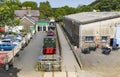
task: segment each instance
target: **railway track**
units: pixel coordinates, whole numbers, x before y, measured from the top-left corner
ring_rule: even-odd
[[[53,71],[61,71],[62,64],[61,63],[61,53],[60,48],[61,50],[60,46],[61,46],[59,42],[59,38],[58,40],[59,36],[58,38],[58,33],[56,29],[49,29],[49,31],[48,31],[46,36],[44,38],[43,44],[44,42],[43,46],[42,51],[41,49],[42,55],[39,56],[39,61],[36,67],[38,71],[43,71],[47,72],[50,71],[48,72]]]

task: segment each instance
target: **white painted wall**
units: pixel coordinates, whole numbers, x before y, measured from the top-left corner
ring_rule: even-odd
[[[117,24],[116,27],[116,33],[115,37],[117,41],[117,45],[118,43],[120,48],[120,24]]]
[[[79,27],[79,37],[80,37],[83,36],[81,37],[86,36],[110,36],[110,38],[114,38],[115,36],[116,28],[116,24],[120,24],[120,18],[115,18],[113,19],[105,20],[103,21],[95,22],[87,24],[79,25],[82,27]],[[80,42],[84,40],[81,38],[79,38]],[[80,45],[81,47],[81,44]]]

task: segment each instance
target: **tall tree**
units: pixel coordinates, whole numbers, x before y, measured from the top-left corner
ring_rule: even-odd
[[[112,5],[111,0],[103,0],[99,3],[98,8],[102,11],[111,11],[112,9]]]
[[[77,7],[76,12],[88,12],[93,10],[94,9],[90,6],[85,5]]]
[[[62,21],[63,16],[67,15],[67,14],[64,8],[58,8],[57,10],[56,8],[55,14],[55,18],[60,21]]]
[[[0,26],[5,26],[6,25],[11,26],[15,26],[19,24],[19,20],[14,17],[16,17],[14,13],[15,8],[14,10],[12,3],[13,2],[6,2],[5,4],[4,2],[4,6],[3,4],[1,8],[0,6],[0,17],[1,15],[0,19],[1,18],[0,22]]]
[[[22,7],[31,7],[31,9],[35,9],[33,10],[38,9],[37,4],[36,2],[30,1],[26,1],[22,3]]]
[[[95,1],[89,5],[96,9],[100,10],[101,11],[116,11],[120,10],[120,6],[119,3],[120,5],[120,0],[97,0]]]
[[[67,16],[69,14],[72,14],[76,12],[75,8],[67,6],[63,6],[65,7],[61,7],[66,11]]]
[[[53,15],[53,11],[48,1],[44,2],[40,2],[39,11],[40,9],[40,18],[46,18],[54,16]]]

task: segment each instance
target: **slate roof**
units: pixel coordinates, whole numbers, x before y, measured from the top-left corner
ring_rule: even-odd
[[[65,16],[63,17],[66,19],[68,19],[72,21],[75,21],[81,24],[85,24],[99,21],[106,20],[114,18],[120,17],[120,12],[80,12],[82,13],[73,14]]]
[[[25,18],[27,19],[34,24],[35,24],[36,20],[29,16],[25,15],[22,19],[26,19]]]
[[[28,13],[28,10],[15,10],[14,12],[16,15],[17,16],[21,18],[25,15],[29,14]],[[40,10],[30,10],[30,15],[33,16],[37,17],[40,16],[39,11]]]
[[[31,21],[35,23],[36,21],[36,20],[29,16],[24,16],[27,18]]]

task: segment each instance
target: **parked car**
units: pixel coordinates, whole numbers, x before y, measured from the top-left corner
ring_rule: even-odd
[[[22,36],[18,35],[7,35],[7,37],[6,35],[4,39],[8,39],[12,41],[14,43],[12,44],[18,45],[22,40]]]
[[[2,50],[6,51],[10,51],[11,50],[17,46],[16,44],[12,44],[11,40],[9,39],[5,39],[1,41],[0,45],[0,49],[2,52]]]

